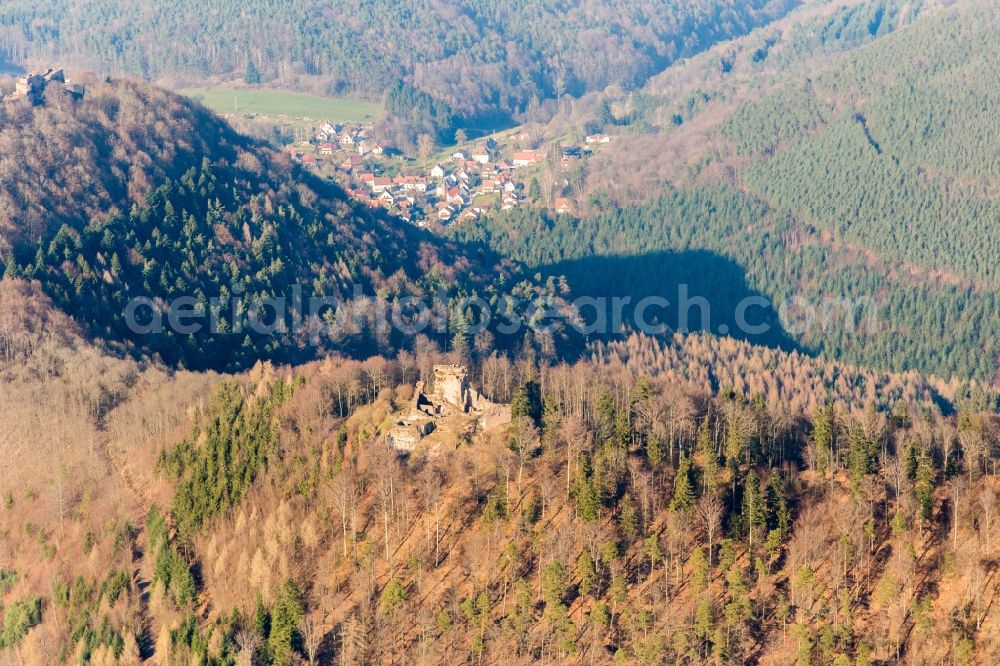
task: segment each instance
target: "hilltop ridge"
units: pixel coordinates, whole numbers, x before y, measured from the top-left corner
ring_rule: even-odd
[[[334,309],[355,301],[357,315],[369,320],[364,300],[411,295],[429,301],[443,293],[472,292],[489,294],[506,270],[504,262],[488,256],[483,249],[461,247],[351,203],[339,187],[292,162],[284,152],[236,133],[227,123],[194,102],[155,87],[124,79],[83,78],[87,94],[80,100],[45,91],[36,105],[25,99],[0,104],[0,189],[0,262],[7,277],[37,280],[54,302],[84,324],[88,334],[189,367],[240,368],[264,358],[305,360],[329,347],[362,353],[383,345],[404,342],[374,328],[376,323],[326,336],[325,310],[304,311],[313,299],[329,299]],[[147,333],[129,322],[128,304],[147,298],[161,310],[180,298],[193,298],[205,308],[214,297],[223,305],[218,326],[189,337],[171,329]],[[239,336],[240,316],[234,304],[238,295],[248,307],[267,298],[283,298],[287,306],[279,320],[304,320],[302,330],[249,331]],[[317,342],[309,342],[317,329],[323,333]]]

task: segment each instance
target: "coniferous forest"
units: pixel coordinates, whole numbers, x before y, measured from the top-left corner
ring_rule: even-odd
[[[767,54],[753,52],[754,36],[723,52],[728,71],[720,74],[717,49],[682,66],[671,81],[655,78],[642,92],[615,103],[630,108],[629,125],[614,147],[589,160],[584,172],[557,182],[556,192],[585,200],[578,218],[522,209],[480,225],[456,228],[455,237],[483,243],[543,273],[563,273],[588,289],[623,294],[675,294],[677,282],[690,283],[730,315],[733,301],[748,293],[762,295],[777,307],[795,295],[817,304],[825,299],[847,303],[878,321],[869,329],[836,315],[791,336],[798,349],[880,369],[993,379],[996,372],[996,249],[991,227],[996,219],[996,162],[991,142],[996,121],[990,97],[1000,84],[993,42],[998,21],[993,5],[977,2],[929,13],[902,30],[882,29],[892,19],[898,25],[914,19],[892,2],[873,2],[829,16],[804,18],[770,40]],[[669,114],[695,84],[699,106]],[[575,120],[561,115],[552,121],[553,131],[565,131]],[[745,275],[745,279],[708,277],[729,272]],[[781,343],[781,336],[757,342]]]

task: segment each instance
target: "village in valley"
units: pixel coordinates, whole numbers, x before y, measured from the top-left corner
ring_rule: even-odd
[[[423,227],[475,221],[492,211],[505,211],[527,205],[544,206],[560,214],[574,214],[574,206],[568,197],[543,198],[539,178],[546,167],[561,182],[568,183],[569,174],[580,168],[582,160],[612,139],[604,134],[588,135],[582,145],[546,145],[530,148],[530,136],[516,129],[491,135],[473,142],[459,143],[450,150],[432,158],[419,159],[379,142],[374,123],[342,123],[323,122],[317,125],[311,139],[298,141],[285,147],[293,159],[338,182],[353,199],[372,208],[381,208],[404,221]]]

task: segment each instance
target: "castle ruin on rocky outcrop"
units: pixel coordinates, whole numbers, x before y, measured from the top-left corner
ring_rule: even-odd
[[[83,85],[67,83],[63,69],[57,67],[48,69],[45,73],[30,73],[20,77],[16,84],[15,91],[4,97],[2,101],[6,102],[15,101],[26,98],[36,105],[42,102],[44,92],[50,83],[56,83],[61,85],[66,93],[74,97],[82,97],[84,92]]]
[[[476,430],[487,431],[511,422],[511,406],[491,402],[468,384],[466,367],[456,365],[438,365],[433,367],[434,373],[433,391],[425,391],[425,382],[417,381],[414,396],[407,409],[397,416],[395,424],[389,434],[391,442],[399,451],[410,451],[424,438],[447,422],[470,421]]]

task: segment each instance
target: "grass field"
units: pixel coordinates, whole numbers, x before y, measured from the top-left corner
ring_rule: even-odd
[[[381,115],[383,109],[381,103],[362,100],[343,98],[327,98],[275,89],[196,88],[181,91],[184,95],[196,99],[217,113],[262,114],[273,116],[283,115],[292,118],[310,118],[314,120],[347,121],[374,121]]]

